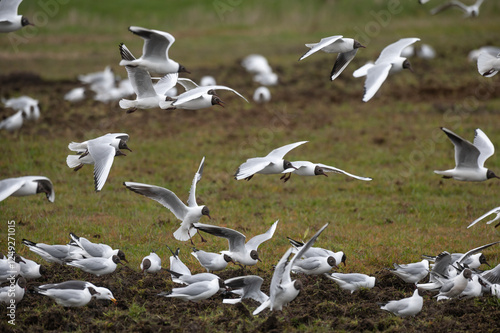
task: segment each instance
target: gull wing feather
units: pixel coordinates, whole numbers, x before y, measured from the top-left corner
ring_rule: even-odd
[[[272,238],[274,234],[278,224],[279,220],[278,220],[263,234],[257,235],[250,239],[246,244],[247,249],[253,250],[257,250],[258,246],[262,243]]]
[[[333,36],[322,38],[319,43],[313,44],[306,44],[307,47],[310,47],[310,50],[307,51],[299,60],[299,61],[304,59],[305,58],[327,46],[335,42],[343,37],[342,35],[335,35],[337,36]]]
[[[22,179],[16,178],[8,178],[10,179],[5,179],[0,181],[0,201],[2,201],[11,195],[22,187],[26,182],[27,181]]]
[[[203,157],[198,170],[195,175],[193,179],[191,189],[190,187],[189,197],[187,202],[189,207],[194,207],[198,206],[196,202],[196,186],[197,184],[201,179],[204,165],[205,157]]]
[[[372,179],[373,178],[358,176],[354,175],[347,172],[343,170],[336,168],[335,167],[322,164],[316,164],[321,168],[322,168],[324,172],[333,172],[342,174],[355,178],[359,180],[367,181],[371,181]]]

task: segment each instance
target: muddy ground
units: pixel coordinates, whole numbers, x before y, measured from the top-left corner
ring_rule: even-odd
[[[500,301],[490,296],[466,300],[454,300],[437,303],[430,293],[424,293],[424,308],[416,317],[402,319],[380,310],[378,303],[410,296],[414,288],[383,270],[367,273],[377,277],[376,287],[351,294],[341,290],[331,281],[323,277],[301,277],[305,287],[296,299],[282,312],[271,313],[267,310],[255,317],[250,313],[258,306],[256,302],[247,300],[237,305],[222,304],[221,294],[196,304],[157,296],[159,292],[171,289],[173,285],[167,272],[144,276],[138,270],[120,266],[116,272],[108,276],[95,277],[69,267],[49,264],[48,275],[28,283],[28,288],[45,283],[51,283],[73,279],[82,279],[110,289],[118,301],[117,306],[109,302],[92,300],[87,307],[75,308],[63,308],[44,296],[27,294],[17,308],[15,326],[8,325],[5,307],[0,309],[0,330],[4,332],[82,331],[153,332],[163,331],[186,332],[236,332],[347,331],[429,332],[500,332]],[[347,74],[327,96],[318,90],[305,88],[316,85],[328,85],[326,67],[330,67],[323,60],[315,62],[310,60],[311,79],[305,82],[301,79],[305,72],[290,72],[278,67],[276,71],[283,76],[282,85],[274,89],[273,100],[278,101],[273,107],[252,105],[242,114],[229,108],[219,109],[215,112],[187,111],[172,113],[150,111],[127,115],[114,103],[106,105],[89,100],[72,105],[60,99],[63,94],[79,84],[76,80],[60,81],[46,81],[32,73],[14,73],[0,77],[0,95],[5,97],[20,94],[36,95],[41,100],[43,119],[37,126],[28,124],[23,130],[24,136],[69,137],[83,137],[91,127],[104,132],[114,129],[116,122],[126,128],[131,128],[138,119],[151,126],[145,135],[153,136],[162,133],[173,136],[179,132],[179,126],[196,126],[201,124],[214,129],[219,136],[213,140],[231,140],[235,134],[231,130],[236,123],[244,130],[276,118],[276,110],[287,112],[287,126],[292,129],[299,126],[322,126],[336,120],[324,117],[332,102],[341,105],[350,100],[361,100],[360,91],[348,88],[355,80]],[[466,94],[468,88],[475,80],[463,81],[450,88],[429,79],[417,85],[410,85],[401,90],[391,89],[396,98],[411,102],[433,99],[438,113],[453,107],[452,99]],[[263,291],[268,292],[272,271],[271,263],[265,263],[245,270],[232,268],[219,274],[223,279],[246,274],[258,274],[264,278]],[[236,88],[247,85],[250,77],[235,63],[231,68],[220,72],[219,81]],[[385,105],[390,88],[384,87],[385,94],[374,99],[370,108]],[[298,120],[294,115],[311,106],[311,102],[317,112],[311,110],[307,119]],[[373,141],[378,144],[386,144],[381,134],[373,134]],[[357,112],[368,107],[359,103],[351,112]],[[228,104],[238,102],[236,97],[229,96],[225,99]],[[10,114],[11,110],[0,108],[0,116]],[[9,140],[16,135],[2,134],[1,140]],[[196,69],[199,75],[208,74],[206,69]],[[248,90],[243,93],[248,97],[252,93]],[[223,133],[221,128],[230,129]]]

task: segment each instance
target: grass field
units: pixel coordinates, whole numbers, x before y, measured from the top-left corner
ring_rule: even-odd
[[[475,129],[480,127],[497,147],[500,142],[499,132],[500,86],[498,77],[484,78],[477,73],[476,64],[467,62],[468,51],[484,45],[498,45],[500,2],[486,1],[478,19],[463,19],[458,11],[450,11],[438,16],[428,16],[429,5],[421,6],[415,1],[325,1],[293,2],[193,1],[147,1],[147,5],[134,1],[107,2],[69,1],[49,11],[37,2],[23,1],[19,11],[40,21],[34,29],[0,37],[0,96],[29,95],[41,101],[42,117],[37,124],[28,124],[15,134],[0,132],[0,178],[39,174],[53,180],[57,199],[52,205],[41,196],[9,198],[0,203],[0,244],[6,244],[7,220],[16,220],[17,252],[34,260],[39,259],[19,243],[23,238],[51,244],[67,243],[69,231],[123,250],[135,271],[143,257],[154,249],[167,263],[168,251],[164,245],[181,248],[182,258],[195,273],[203,271],[189,254],[191,245],[172,238],[179,221],[162,205],[124,189],[124,180],[158,185],[173,190],[184,202],[201,158],[206,155],[205,169],[197,190],[198,201],[209,206],[213,219],[200,221],[237,229],[250,236],[264,232],[275,221],[280,219],[275,237],[258,248],[263,262],[249,271],[267,276],[289,245],[286,236],[306,240],[326,222],[330,223],[316,245],[346,252],[348,265],[338,271],[374,274],[395,263],[419,262],[422,254],[465,251],[499,239],[499,230],[483,223],[466,230],[472,220],[498,205],[498,181],[468,183],[442,179],[432,171],[453,168],[453,146],[439,127],[445,127],[472,141]],[[76,75],[100,70],[110,64],[118,75],[127,75],[119,65],[118,43],[123,42],[139,55],[143,42],[126,30],[130,24],[170,31],[177,38],[170,55],[189,69],[195,82],[207,73],[250,98],[257,85],[238,63],[251,52],[265,55],[280,77],[280,85],[270,88],[274,99],[268,104],[246,103],[228,93],[220,94],[227,108],[172,112],[153,110],[125,114],[116,103],[104,105],[90,100],[74,105],[62,100],[63,93],[78,85]],[[233,180],[232,174],[249,157],[263,156],[276,147],[302,140],[310,141],[287,155],[290,160],[308,160],[332,165],[358,175],[373,177],[373,182],[363,182],[337,175],[327,177],[293,177],[284,185],[277,176],[256,175],[250,182]],[[406,72],[390,77],[370,102],[362,103],[363,80],[352,78],[352,72],[368,60],[374,60],[386,45],[404,37],[418,37],[435,48],[439,56],[434,60],[411,59],[415,73]],[[68,142],[82,141],[112,132],[128,132],[133,152],[116,159],[103,191],[95,194],[90,165],[75,173],[65,165]],[[337,33],[358,39],[367,45],[334,83],[328,80],[334,56],[320,53],[298,63],[297,59],[307,50],[303,45]],[[417,330],[433,320],[426,316],[416,323],[409,319],[376,326],[377,330]],[[278,319],[281,330],[322,330],[314,318],[301,327],[287,321],[287,313]],[[228,242],[207,235],[209,242],[202,244],[196,235],[196,245],[208,251],[222,251]],[[500,250],[495,246],[484,252],[492,266],[500,263]],[[500,159],[494,154],[485,165],[500,174]],[[107,310],[106,320],[113,321],[125,314],[119,310]],[[126,311],[142,313],[149,305],[132,303]],[[15,78],[19,72],[32,73],[40,77]],[[204,324],[221,314],[204,313]],[[249,319],[252,326],[262,323],[263,318]],[[0,116],[10,114],[11,110],[0,108]],[[301,295],[290,307],[301,305]],[[498,302],[487,309],[498,312]],[[13,47],[12,40],[23,42]],[[427,297],[426,304],[436,302]]]

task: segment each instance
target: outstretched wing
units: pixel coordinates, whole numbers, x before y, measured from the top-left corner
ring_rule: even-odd
[[[194,223],[193,226],[197,229],[213,235],[218,237],[222,237],[228,239],[229,245],[229,251],[234,252],[239,252],[244,251],[245,247],[245,243],[246,237],[241,233],[235,230],[223,227],[205,224],[199,223]]]
[[[278,219],[268,230],[266,233],[255,236],[249,240],[246,244],[247,249],[252,250],[257,250],[258,246],[262,243],[272,238],[276,229],[276,228],[279,221]]]
[[[351,51],[339,53],[332,69],[331,74],[330,80],[332,81],[339,76],[342,72],[352,60],[355,56],[358,50],[357,48]]]
[[[11,195],[18,190],[24,185],[26,181],[24,179],[20,178],[8,178],[10,179],[5,179],[0,181],[0,201],[2,201]]]
[[[316,164],[321,168],[322,168],[324,172],[332,172],[339,173],[355,178],[359,180],[367,181],[371,181],[372,179],[373,178],[358,176],[354,175],[347,172],[343,170],[336,168],[335,167],[322,164]]]
[[[482,220],[486,217],[492,214],[497,214],[496,218],[495,218],[492,220],[487,222],[487,224],[491,224],[492,223],[500,218],[500,207],[497,207],[493,209],[484,214],[471,223],[467,228],[469,228],[476,224],[478,222]]]
[[[175,193],[167,189],[157,186],[139,183],[131,182],[124,182],[123,184],[130,190],[145,196],[158,202],[171,211],[179,220],[183,220],[188,211],[187,207],[175,194]]]
[[[484,167],[484,162],[491,156],[493,155],[495,150],[492,142],[491,141],[482,130],[478,128],[475,132],[475,137],[473,143],[475,147],[479,150],[480,154],[477,162],[480,167]]]
[[[198,170],[195,175],[193,179],[191,189],[190,187],[189,197],[187,202],[189,207],[194,207],[198,206],[196,202],[196,186],[197,184],[201,179],[204,165],[205,157],[203,157]]]
[[[321,39],[319,43],[313,44],[306,44],[307,47],[310,47],[310,51],[309,49],[299,60],[300,61],[314,53],[331,44],[343,37],[342,35],[335,35],[337,36],[332,36],[324,38]]]

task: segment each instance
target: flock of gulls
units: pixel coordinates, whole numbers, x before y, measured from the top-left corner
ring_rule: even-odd
[[[204,300],[222,291],[225,296],[223,303],[235,304],[249,297],[260,304],[252,313],[256,315],[265,310],[278,311],[295,299],[303,286],[299,275],[323,275],[336,283],[339,287],[352,293],[362,288],[374,288],[376,278],[360,273],[330,273],[341,263],[346,264],[346,253],[312,246],[329,224],[323,225],[306,243],[289,238],[290,246],[275,265],[268,294],[261,290],[263,279],[256,275],[241,276],[223,280],[214,273],[225,269],[229,263],[252,267],[260,262],[258,247],[273,237],[280,221],[274,222],[265,233],[249,238],[237,230],[200,222],[203,216],[211,219],[208,206],[196,204],[196,186],[202,177],[205,160],[203,156],[192,181],[186,204],[174,192],[161,186],[126,181],[122,184],[129,190],[156,201],[171,211],[181,224],[173,234],[174,238],[194,245],[193,238],[198,232],[204,242],[202,233],[227,239],[229,249],[211,253],[193,247],[192,254],[207,272],[195,274],[181,261],[179,249],[171,252],[168,269],[174,282],[182,286],[163,292],[159,296],[194,301]],[[104,101],[119,99],[119,107],[130,113],[140,109],[179,109],[196,110],[224,104],[218,92],[230,91],[248,102],[244,96],[232,88],[217,84],[209,76],[202,85],[178,75],[189,72],[184,66],[169,57],[169,50],[176,40],[170,33],[131,25],[128,30],[144,40],[142,55],[137,59],[123,43],[119,45],[120,65],[125,67],[129,78],[117,84],[115,75],[108,67],[104,71],[81,76],[79,80],[95,92],[96,99]],[[479,267],[487,262],[482,250],[499,243],[495,242],[474,248],[463,254],[444,251],[434,256],[426,255],[422,261],[408,264],[396,264],[388,270],[407,283],[416,285],[412,297],[384,303],[380,308],[402,317],[418,315],[423,305],[422,290],[435,292],[436,300],[478,297],[488,292],[500,298],[500,265],[483,272]],[[52,245],[25,239],[22,243],[46,262],[71,266],[97,276],[112,274],[119,264],[128,263],[123,251],[70,233],[68,244]],[[241,164],[234,174],[236,180],[250,180],[256,175],[278,175],[285,183],[293,176],[326,176],[330,173],[337,173],[363,181],[372,181],[369,177],[358,176],[329,165],[307,161],[291,161],[284,158],[286,154],[308,141],[300,141],[276,148],[263,157],[251,157]],[[130,135],[123,133],[110,133],[84,142],[70,142],[67,148],[74,153],[67,156],[67,166],[77,171],[87,164],[93,165],[95,191],[103,190],[115,156],[126,155],[122,150],[132,151],[127,144]],[[445,128],[441,128],[455,148],[455,168],[434,173],[454,180],[479,182],[492,178],[500,178],[484,166],[485,161],[494,154],[494,145],[482,130],[476,128],[473,143]],[[376,60],[354,71],[354,77],[366,77],[363,101],[367,102],[374,97],[390,73],[413,68],[405,54],[414,52],[413,46],[420,38],[403,38],[385,47]],[[22,302],[28,280],[40,278],[46,270],[45,266],[10,252],[0,260],[0,282],[10,284],[0,289],[0,302],[8,304]],[[56,303],[66,307],[84,306],[94,298],[117,302],[111,290],[85,281],[64,281],[32,287],[31,292],[52,298]],[[319,51],[338,54],[329,78],[335,80],[364,46],[354,39],[336,35],[305,46],[310,49],[298,59],[303,60]],[[44,193],[50,203],[55,201],[54,187],[49,178],[41,176],[26,176],[0,180],[0,199]],[[256,102],[270,101],[269,87],[277,83],[277,76],[263,56],[254,54],[244,59],[242,64],[262,86],[253,94]],[[0,129],[15,131],[20,128],[24,119],[37,120],[40,116],[38,101],[26,96],[3,101],[5,106],[17,110],[15,114],[0,123]],[[31,23],[16,12],[21,0],[1,0],[0,5],[0,32],[14,31]],[[495,75],[500,69],[499,48],[487,47],[472,55],[477,61],[479,73],[487,78]],[[161,258],[152,251],[139,265],[144,274],[153,274],[163,269]],[[432,10],[433,15],[453,6],[463,10],[466,16],[478,16],[481,0],[470,7],[453,0]],[[76,101],[83,97],[85,88],[78,88],[66,94],[65,99]],[[500,207],[496,207],[473,222],[469,227],[493,214],[498,214],[490,223],[500,219]],[[431,58],[434,51],[427,46],[419,50]],[[177,83],[185,90],[178,94]],[[135,93],[135,99],[124,98]]]

